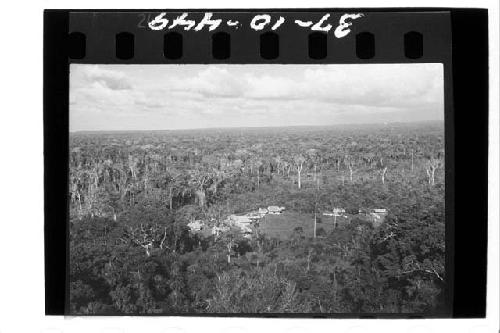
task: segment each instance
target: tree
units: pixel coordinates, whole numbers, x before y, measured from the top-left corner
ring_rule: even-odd
[[[250,161],[251,168],[252,172],[254,170],[256,171],[257,179],[257,188],[260,188],[260,181],[263,165],[263,163],[261,159],[257,157],[253,157]]]
[[[276,171],[279,176],[281,171],[281,170],[283,166],[284,161],[283,161],[282,157],[278,154],[274,157],[274,162],[276,166]]]
[[[227,205],[218,204],[214,204],[204,209],[203,212],[205,222],[209,227],[218,226],[222,224],[224,219],[230,214],[230,212],[227,206]]]
[[[145,225],[141,223],[139,226],[126,226],[126,227],[122,236],[124,240],[129,240],[133,244],[138,246],[144,249],[147,256],[149,257],[155,247],[162,249],[166,246],[165,241],[167,238],[167,227],[156,224],[152,225]]]
[[[353,177],[355,162],[353,157],[352,156],[346,155],[344,158],[344,163],[348,169],[349,171],[349,178],[351,185],[353,182]]]
[[[316,238],[317,228],[317,218],[319,199],[319,189],[317,188],[315,189],[314,204],[314,219],[313,234],[313,238]]]
[[[414,149],[411,149],[411,172],[415,171],[414,170]]]
[[[294,156],[294,164],[297,171],[297,176],[298,188],[301,189],[301,174],[305,160],[305,158],[301,155],[299,154]]]
[[[428,183],[432,186],[436,185],[435,184],[435,173],[437,169],[441,167],[441,163],[442,164],[440,160],[436,158],[430,158],[427,163],[426,170],[426,171],[428,178]]]
[[[263,268],[253,268],[249,271],[244,271],[237,269],[222,273],[217,275],[214,295],[209,301],[208,312],[215,313],[296,313],[309,311],[307,302],[303,302],[300,298],[294,282],[288,279],[278,276],[275,268],[267,266]]]
[[[83,210],[82,203],[82,193],[81,191],[83,174],[80,170],[76,170],[76,171],[71,173],[70,178],[70,199],[74,208],[75,206],[78,218],[81,219]]]
[[[231,262],[231,256],[235,253],[234,251],[235,247],[237,247],[238,242],[241,238],[241,231],[238,227],[230,226],[228,231],[222,233],[221,241],[224,243],[227,250],[227,263],[230,264]]]
[[[137,178],[139,162],[138,158],[133,156],[134,155],[129,155],[128,160],[128,167],[132,177],[135,181]]]
[[[309,158],[313,165],[313,170],[314,170],[313,175],[313,179],[316,183],[317,179],[317,172],[319,161],[319,157],[320,157],[319,153],[317,149],[312,148],[312,149],[307,150],[307,154]]]
[[[392,289],[399,292],[399,311],[403,311],[403,307],[407,307],[412,311],[420,311],[438,306],[443,289],[445,278],[444,264],[445,260],[444,220],[441,216],[441,208],[431,217],[427,215],[431,212],[419,211],[416,216],[414,211],[408,208],[408,212],[400,212],[397,217],[390,214],[383,225],[372,238],[370,246],[373,259],[373,263],[382,276],[386,278]],[[422,300],[423,293],[429,296]]]
[[[169,168],[167,171],[167,175],[166,180],[168,191],[169,204],[169,208],[172,212],[173,208],[173,199],[175,195],[179,192],[180,187],[178,183],[178,182],[183,176],[183,174],[178,170],[174,168]]]
[[[195,169],[190,171],[191,175],[190,182],[194,188],[194,192],[197,201],[200,207],[204,207],[206,203],[206,187],[212,178],[212,173],[202,170]]]
[[[381,177],[382,184],[385,184],[385,176],[388,168],[385,162],[384,158],[381,157],[378,164]]]

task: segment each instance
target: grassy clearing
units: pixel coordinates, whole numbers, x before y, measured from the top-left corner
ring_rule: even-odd
[[[259,221],[259,231],[265,234],[266,236],[271,238],[288,239],[293,236],[296,228],[301,227],[305,237],[313,237],[314,231],[314,216],[311,214],[306,214],[289,211],[279,215],[267,215]],[[321,228],[326,233],[330,233],[334,228],[334,222],[333,218],[324,216],[318,216],[317,221],[317,235],[321,236],[322,233]],[[337,217],[337,222],[340,224],[348,222],[348,219],[341,217]]]

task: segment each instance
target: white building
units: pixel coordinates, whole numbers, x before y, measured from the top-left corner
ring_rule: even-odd
[[[261,217],[266,215],[267,213],[268,215],[268,209],[264,208],[259,208],[258,214],[262,216]]]
[[[230,215],[228,218],[228,222],[235,224],[248,224],[252,222],[252,220],[246,215]]]
[[[263,216],[257,212],[251,212],[245,215],[250,219],[254,221],[259,219]]]
[[[231,215],[226,219],[227,224],[235,226],[241,229],[242,232],[252,232],[250,226],[253,221],[252,219],[245,215]]]
[[[323,215],[326,216],[335,216],[339,217],[340,216],[344,216],[346,212],[345,209],[339,208],[335,208],[330,212],[324,212]]]
[[[273,206],[269,206],[267,209],[269,213],[269,214],[273,214],[278,215],[282,213],[285,209],[285,207]]]
[[[200,231],[204,225],[204,223],[200,220],[195,220],[191,222],[186,225],[190,228],[190,230],[194,232],[195,231]]]

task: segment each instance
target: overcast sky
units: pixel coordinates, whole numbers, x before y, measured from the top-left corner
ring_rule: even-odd
[[[441,64],[384,64],[350,65],[92,65],[72,64],[70,71],[70,130],[152,130],[221,127],[284,126],[311,125],[330,125],[352,123],[406,122],[428,120],[444,120],[443,96],[444,92],[443,71]]]

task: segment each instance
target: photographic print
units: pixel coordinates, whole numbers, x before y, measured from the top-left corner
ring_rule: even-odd
[[[70,65],[69,240],[70,313],[80,315],[263,314],[438,314],[445,310],[445,186],[444,83],[442,63],[413,64],[299,65]]]

